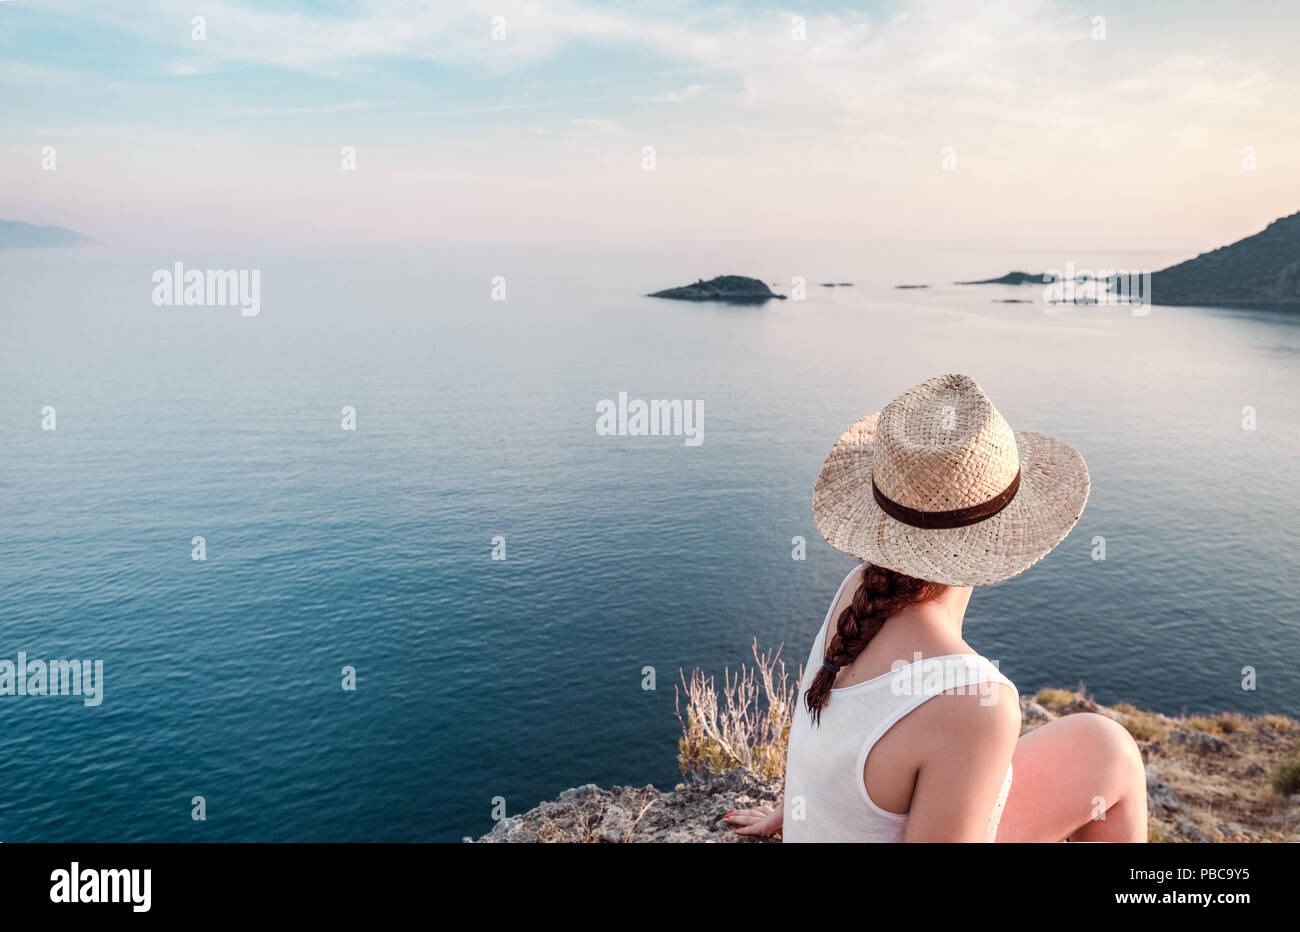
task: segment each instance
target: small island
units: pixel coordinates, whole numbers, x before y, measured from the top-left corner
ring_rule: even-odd
[[[775,293],[760,279],[734,275],[723,275],[707,281],[700,279],[694,284],[670,288],[649,294],[652,297],[691,301],[711,301],[738,304],[758,304],[772,299],[785,300],[786,296]]]
[[[1035,284],[1045,284],[1050,283],[1047,278],[1046,273],[1027,273],[1020,271],[1012,271],[999,278],[975,281],[954,282],[961,285],[1002,284],[1012,285]]]

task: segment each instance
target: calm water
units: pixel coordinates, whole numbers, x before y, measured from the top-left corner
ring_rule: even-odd
[[[81,251],[0,253],[0,514],[0,657],[102,658],[104,704],[90,709],[73,697],[0,697],[0,840],[451,840],[489,830],[493,796],[517,812],[571,785],[676,781],[673,683],[679,667],[715,670],[747,658],[751,637],[801,663],[836,585],[853,562],[822,544],[810,517],[811,486],[831,441],[852,421],[929,376],[953,370],[973,374],[1015,427],[1050,431],[1079,445],[1093,473],[1093,494],[1079,527],[1042,565],[973,599],[965,634],[1025,691],[1083,681],[1100,698],[1164,710],[1300,711],[1300,622],[1297,618],[1300,509],[1300,325],[1283,316],[1190,309],[1045,308],[1039,288],[958,288],[943,282],[1053,267],[1161,267],[1181,252],[1089,252],[1072,245],[864,244],[774,246],[446,246],[394,254],[309,256]],[[190,268],[260,268],[262,314],[244,319],[235,308],[154,307],[150,274],[180,259]],[[623,391],[635,398],[703,399],[705,440],[597,436],[594,405]],[[743,308],[646,300],[642,292],[724,272],[810,280],[809,300]],[[42,406],[57,407],[57,431],[39,430]],[[340,430],[342,406],[356,407],[358,430]],[[340,689],[342,666],[358,669],[357,691]],[[491,301],[490,280],[505,275],[508,300]],[[207,798],[207,822],[189,818],[194,795]],[[807,561],[790,559],[792,537],[808,539]],[[207,538],[207,561],[191,560],[192,536]],[[1258,669],[1258,691],[1240,689],[1245,665]],[[507,560],[490,559],[494,536],[506,537]],[[1255,407],[1258,429],[1242,430],[1242,407]],[[643,666],[655,667],[658,689],[642,690]],[[930,291],[894,291],[900,282],[930,282]],[[1106,538],[1107,560],[1092,559],[1095,536]]]

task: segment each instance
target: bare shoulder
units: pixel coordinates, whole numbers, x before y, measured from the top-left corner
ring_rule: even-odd
[[[1014,743],[1019,736],[1021,717],[1018,696],[1013,688],[1001,682],[987,682],[967,687],[960,687],[934,696],[920,707],[926,714],[926,725],[937,740],[936,744],[951,749],[989,743],[995,744]]]

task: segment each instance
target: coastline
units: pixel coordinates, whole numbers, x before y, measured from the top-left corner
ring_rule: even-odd
[[[1122,723],[1138,742],[1146,768],[1150,841],[1201,843],[1232,842],[1300,842],[1300,789],[1284,794],[1273,788],[1272,776],[1280,766],[1300,754],[1300,723],[1285,716],[1265,714],[1250,716],[1234,714],[1168,716],[1122,704],[1104,707],[1078,691],[1048,690],[1020,698],[1023,734],[1064,715],[1095,711]],[[487,835],[463,841],[482,843],[771,843],[777,840],[738,835],[723,819],[729,809],[773,804],[781,795],[784,780],[737,768],[682,783],[667,791],[651,786],[602,788],[592,784],[574,787],[524,813],[502,818]]]

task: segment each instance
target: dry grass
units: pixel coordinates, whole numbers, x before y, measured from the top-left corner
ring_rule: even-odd
[[[753,669],[742,663],[736,674],[725,670],[722,691],[718,691],[714,679],[696,668],[688,678],[682,673],[682,684],[677,690],[676,709],[683,731],[679,744],[679,761],[683,774],[693,776],[718,773],[738,767],[747,768],[767,777],[783,777],[791,719],[803,668],[791,680],[780,657],[781,648],[759,655],[755,639],[752,648],[755,664]],[[681,708],[683,692],[686,700],[685,718]]]
[[[1158,714],[1140,710],[1128,703],[1120,703],[1111,707],[1114,712],[1119,713],[1118,719],[1138,743],[1162,739],[1168,735],[1169,727]]]
[[[588,814],[581,812],[575,814],[574,825],[567,829],[545,814],[540,815],[536,841],[543,843],[567,843],[571,842],[586,843],[594,843],[596,839]]]
[[[1263,714],[1253,719],[1257,728],[1268,727],[1275,731],[1289,734],[1297,729],[1300,725],[1297,721],[1286,716],[1270,714]]]
[[[1216,716],[1220,729],[1220,733],[1226,735],[1239,733],[1249,730],[1252,721],[1242,713],[1226,712]]]
[[[651,786],[641,792],[638,802],[639,807],[636,815],[624,830],[623,837],[623,843],[630,843],[638,826],[648,812],[658,800],[658,795]]]
[[[1067,705],[1076,698],[1077,694],[1064,689],[1052,688],[1046,688],[1041,690],[1035,695],[1034,699],[1038,704],[1050,709],[1057,709]]]

